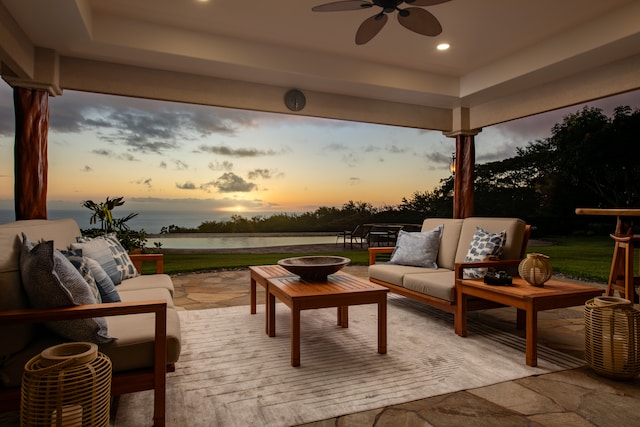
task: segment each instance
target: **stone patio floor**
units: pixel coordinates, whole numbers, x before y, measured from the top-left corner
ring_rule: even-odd
[[[600,426],[605,427],[640,426],[640,376],[630,380],[611,380],[598,375],[586,367],[511,381],[490,386],[467,390],[306,424],[305,427],[342,427],[433,426],[437,427],[460,426],[532,426],[563,427]],[[249,270],[237,270],[177,275],[173,277],[175,288],[175,305],[184,310],[249,305]],[[578,357],[584,358],[584,331],[583,306],[539,312],[539,343]],[[522,336],[523,331],[515,330],[515,309],[502,308],[469,313],[480,320],[496,327]],[[367,266],[347,266],[343,271],[362,277],[367,278]],[[258,286],[258,304],[264,304],[264,289]]]

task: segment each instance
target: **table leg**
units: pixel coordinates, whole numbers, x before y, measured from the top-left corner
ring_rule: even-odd
[[[387,308],[386,293],[384,300],[378,303],[378,354],[387,354]]]
[[[526,311],[521,309],[517,309],[516,325],[516,329],[521,330],[525,328],[526,320]]]
[[[467,337],[467,304],[466,295],[463,294],[461,287],[458,284],[456,287],[456,310],[454,320],[454,329],[456,334],[462,337]]]
[[[526,364],[533,367],[537,366],[537,332],[537,312],[531,307],[526,310]]]
[[[270,321],[271,305],[269,304],[268,299],[265,302],[265,331],[267,335],[271,336],[270,333],[270,326],[271,328]],[[268,281],[265,286],[265,293],[267,299],[269,295],[268,288]],[[275,304],[275,296],[274,298],[274,306]],[[275,320],[275,315],[274,318]],[[274,333],[275,335],[275,330]]]
[[[251,276],[250,283],[250,313],[252,314],[256,314],[256,281],[253,276]]]
[[[343,306],[341,307],[337,307],[337,325],[340,326],[344,328],[348,328],[349,319],[348,314],[348,306]]]
[[[291,364],[294,368],[300,366],[300,309],[294,306],[291,310]]]
[[[268,319],[266,327],[266,332],[268,336],[272,337],[276,336],[275,317],[275,296],[269,292],[267,287],[267,303],[268,307],[267,312]]]

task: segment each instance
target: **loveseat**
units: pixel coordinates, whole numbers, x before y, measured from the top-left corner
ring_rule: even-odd
[[[180,321],[173,304],[174,287],[170,277],[162,273],[161,257],[152,254],[148,258],[155,262],[160,261],[156,274],[140,275],[132,266],[112,295],[121,302],[97,302],[105,296],[96,297],[96,303],[63,308],[43,308],[41,303],[34,308],[31,288],[25,283],[38,267],[24,264],[25,258],[30,257],[38,250],[47,250],[55,252],[56,273],[62,252],[54,251],[48,241],[53,241],[53,248],[67,252],[73,244],[77,247],[80,230],[74,219],[36,220],[18,221],[0,225],[0,339],[3,343],[0,349],[0,410],[19,410],[21,377],[25,363],[46,348],[70,340],[51,330],[50,320],[77,319],[73,322],[92,322],[103,327],[96,341],[100,351],[108,356],[112,363],[112,395],[154,389],[154,425],[164,425],[165,415],[166,372],[173,370],[181,351]],[[131,255],[126,259],[135,266],[140,266],[146,255]],[[77,323],[67,324],[72,335],[84,329]],[[23,240],[28,240],[31,249],[37,245],[37,250],[23,248]],[[90,247],[79,244],[81,252],[90,252]],[[87,260],[76,250],[76,259]]]
[[[523,220],[515,218],[470,217],[465,219],[429,218],[424,220],[420,234],[415,235],[400,233],[396,247],[369,247],[369,281],[388,287],[392,292],[455,314],[456,303],[455,280],[468,276],[481,278],[488,268],[506,271],[511,274],[517,274],[517,267],[525,253],[531,229]],[[475,310],[496,307],[496,304],[480,299],[469,299],[468,310]],[[422,243],[412,248],[410,239],[426,238],[431,240],[425,247]],[[483,239],[489,240],[502,240],[501,248],[489,247],[483,243]],[[379,258],[391,256],[391,261],[379,262]],[[402,254],[403,250],[407,256],[403,258],[394,255]],[[482,250],[493,251],[494,253],[483,254]],[[471,251],[472,241],[476,243]]]

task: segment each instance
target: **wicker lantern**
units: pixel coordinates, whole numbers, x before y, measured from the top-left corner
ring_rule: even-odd
[[[537,253],[529,253],[527,257],[520,262],[518,269],[519,275],[528,283],[533,286],[540,287],[548,280],[552,277],[552,268],[550,262],[548,261],[549,257],[545,255]]]
[[[588,301],[585,305],[585,358],[588,365],[597,373],[604,376],[619,379],[629,379],[635,377],[640,371],[640,312],[634,308],[631,302],[625,299],[612,297],[598,297]]]
[[[111,362],[107,356],[98,352],[96,344],[85,342],[63,343],[47,349],[27,362],[24,369],[22,386],[20,420],[22,426],[54,426],[58,427],[109,426],[111,379]]]

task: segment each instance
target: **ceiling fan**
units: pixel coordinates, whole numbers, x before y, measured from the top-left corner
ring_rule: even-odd
[[[365,20],[360,26],[357,31],[355,40],[358,45],[365,44],[378,34],[388,20],[388,14],[398,11],[397,18],[399,23],[408,29],[422,35],[431,36],[438,36],[442,31],[442,26],[434,15],[427,11],[418,7],[409,7],[402,9],[399,6],[403,3],[416,6],[430,6],[447,2],[451,0],[374,0],[370,1],[350,0],[342,0],[313,7],[312,11],[322,12],[355,10],[366,9],[376,6],[382,9],[379,13]]]

